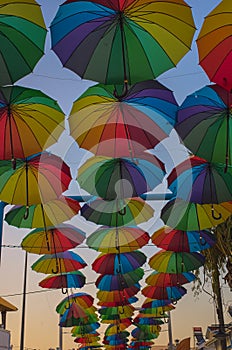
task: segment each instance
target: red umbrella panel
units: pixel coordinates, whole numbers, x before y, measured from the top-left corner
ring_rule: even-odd
[[[86,277],[84,275],[81,271],[71,271],[73,272],[61,273],[53,275],[50,275],[41,281],[39,282],[39,286],[43,288],[56,289],[60,289],[64,290],[70,288],[80,288],[84,286],[86,281]]]

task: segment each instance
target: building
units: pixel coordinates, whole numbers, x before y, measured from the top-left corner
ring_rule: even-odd
[[[17,307],[16,307],[4,299],[0,297],[0,309],[1,315],[0,334],[0,350],[10,350],[12,349],[11,342],[11,335],[10,331],[6,329],[6,320],[7,312],[17,311],[18,310]]]

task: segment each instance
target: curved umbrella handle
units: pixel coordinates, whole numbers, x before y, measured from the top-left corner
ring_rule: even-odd
[[[200,245],[204,246],[205,245],[207,244],[206,240],[200,235]]]
[[[123,216],[126,214],[126,207],[125,207],[117,212],[119,213],[119,214]]]
[[[211,209],[211,213],[212,217],[216,220],[220,220],[222,218],[222,214],[220,212],[217,217],[215,214],[214,208],[212,205]]]
[[[24,215],[23,219],[24,217],[25,221],[28,217],[29,215],[29,207],[27,204],[26,209]]]
[[[177,305],[177,300],[173,300],[172,303],[173,305]]]
[[[121,312],[119,307],[118,309],[119,311],[119,314],[122,314],[120,315],[124,314],[124,307],[122,305],[122,310]]]
[[[54,269],[56,270],[52,269],[52,273],[55,274],[59,273],[59,267],[57,263],[56,265],[56,269]]]
[[[62,294],[68,294],[68,289],[67,288],[63,288],[62,286]]]

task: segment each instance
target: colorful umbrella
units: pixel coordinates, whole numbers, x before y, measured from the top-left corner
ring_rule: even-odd
[[[123,227],[110,227],[102,226],[87,237],[86,242],[89,248],[105,253],[117,253],[119,249],[121,253],[133,251],[138,249],[146,245],[149,241],[150,237],[148,233],[138,227],[129,227],[131,226]]]
[[[167,1],[146,1],[142,0],[119,3],[118,1],[77,1],[69,0],[61,5],[51,25],[52,48],[58,56],[64,66],[72,70],[84,79],[88,79],[108,84],[119,84],[136,82],[154,78],[176,65],[180,60],[190,49],[193,36],[195,32],[195,28],[190,7],[183,0]]]
[[[47,227],[46,230],[39,228],[32,231],[27,235],[23,239],[21,243],[22,249],[35,254],[52,254],[62,252],[74,248],[83,242],[85,239],[86,234],[78,228],[69,224],[61,224],[57,226]]]
[[[167,178],[168,187],[171,192],[179,198],[183,199],[186,201],[202,204],[213,203],[219,203],[228,201],[232,199],[232,166],[227,166],[227,170],[225,173],[225,165],[218,163],[211,163],[203,159],[196,156],[192,156],[175,166]]]
[[[48,255],[44,255],[40,258],[31,266],[32,270],[33,270],[40,273],[50,274],[63,273],[74,271],[81,269],[87,266],[86,262],[77,254],[71,251],[67,251],[59,253]]]
[[[115,226],[115,227],[128,225],[137,225],[143,222],[147,221],[153,217],[154,212],[153,208],[140,198],[131,198],[129,199],[118,199],[110,201],[107,201],[100,199],[93,200],[85,204],[81,209],[81,215],[90,221],[94,222],[98,224],[110,226]]]
[[[166,226],[164,226],[152,234],[151,239],[154,244],[158,247],[169,251],[182,252],[195,252],[211,248],[215,243],[215,236],[211,232],[206,230],[196,231],[183,231],[179,230]]]
[[[124,323],[120,323],[117,325],[110,325],[107,327],[105,331],[105,335],[109,335],[116,334],[119,332],[121,332],[125,330],[125,329],[131,325],[131,321],[129,321]]]
[[[144,325],[150,325],[154,326],[164,324],[164,321],[159,318],[150,317],[146,317],[147,316],[143,317],[135,317],[133,321],[134,325],[142,327],[140,326]]]
[[[123,300],[119,301],[108,301],[106,300],[100,301],[97,303],[99,306],[112,307],[116,306],[129,305],[137,302],[138,300],[138,298],[134,296],[131,297],[127,299],[125,297]]]
[[[142,329],[138,327],[134,329],[133,329],[131,333],[132,336],[138,340],[149,340],[157,338],[159,332],[158,331],[155,335],[155,333],[152,333],[147,330],[142,330]]]
[[[106,200],[111,200],[127,198],[138,197],[142,194],[151,191],[157,186],[161,184],[164,178],[165,172],[164,164],[151,154],[144,153],[143,158],[130,159],[128,158],[114,158],[95,156],[88,159],[83,165],[79,167],[77,179],[80,186],[82,188],[93,195],[100,197]]]
[[[231,114],[231,98],[232,94],[224,89],[217,85],[208,85],[188,96],[183,102],[179,109],[177,116],[177,123],[175,127],[181,139],[187,148],[191,150],[193,154],[203,158],[212,163],[217,162],[232,165],[232,158],[231,135],[232,131]]]
[[[82,307],[75,303],[72,303],[66,311],[62,315],[60,319],[59,326],[62,327],[71,327],[77,325],[79,326],[83,324],[89,324],[94,323],[98,321],[98,317],[93,312],[89,313],[87,309],[82,308]]]
[[[100,327],[100,323],[96,322],[97,323],[94,323],[87,325],[74,326],[71,330],[72,337],[73,336],[78,336],[78,334],[82,335],[85,334],[90,333],[94,331]]]
[[[193,273],[189,272],[177,273],[167,273],[154,271],[147,277],[145,281],[148,285],[152,286],[161,287],[169,287],[182,285],[190,282],[194,281],[196,277]],[[154,299],[160,299],[158,298],[151,298]],[[161,307],[165,308],[165,305]],[[166,299],[170,299],[168,298],[163,298]]]
[[[98,256],[92,264],[93,270],[103,275],[108,274],[110,275],[124,274],[134,270],[142,266],[146,261],[146,257],[144,253],[140,251],[133,251],[126,253],[111,253],[105,254],[103,253]]]
[[[171,300],[158,300],[157,298],[157,300],[149,298],[146,298],[144,302],[142,304],[142,308],[157,308],[164,307],[171,304]]]
[[[180,286],[167,287],[149,286],[145,286],[142,290],[142,294],[147,297],[157,299],[161,299],[161,300],[165,299],[169,299],[173,301],[178,300],[184,295],[188,292],[187,291],[184,287]]]
[[[97,297],[100,301],[115,302],[121,302],[122,305],[123,303],[123,301],[137,294],[140,289],[140,285],[138,283],[128,288],[126,288],[121,291],[117,290],[108,292],[109,291],[98,291],[97,293]]]
[[[230,0],[222,0],[217,7],[214,8],[205,18],[201,29],[197,39],[197,44],[199,56],[199,63],[207,74],[210,80],[222,86],[230,92],[232,88],[232,76],[231,67],[232,53],[231,49],[232,45],[232,33],[231,22],[232,8]]]
[[[179,274],[179,273],[188,272],[197,269],[203,265],[205,261],[205,257],[201,254],[197,252],[190,253],[184,252],[178,252],[180,253],[169,251],[161,250],[153,255],[150,259],[149,262],[150,267],[158,271],[159,272]],[[171,299],[169,298],[161,298],[164,299]],[[155,296],[154,299],[158,299]]]
[[[138,268],[130,272],[123,274],[120,273],[115,275],[109,275],[105,274],[98,277],[95,283],[96,287],[101,290],[111,291],[114,290],[122,290],[126,288],[128,288],[138,282],[142,279],[144,274],[144,270],[142,268]]]
[[[25,219],[26,206],[15,206],[7,212],[5,216],[5,221],[9,224],[21,228],[42,228],[51,226],[55,226],[61,223],[69,220],[80,211],[80,205],[78,201],[63,196],[59,197],[59,198],[49,202],[42,204],[33,205],[28,208],[28,217]]]
[[[24,205],[28,207],[35,204],[44,203],[58,198],[63,192],[67,190],[71,180],[71,174],[68,165],[59,157],[48,152],[45,152],[34,155],[22,160],[17,160],[15,169],[12,169],[11,161],[4,160],[0,161],[0,200],[12,204]]]
[[[211,228],[216,226],[225,221],[232,213],[232,202],[225,202],[218,204],[210,205],[212,204],[198,204],[185,201],[177,198],[169,201],[161,210],[161,218],[165,224],[176,229],[181,230],[191,231],[198,230],[203,230],[207,228]]]
[[[62,273],[54,275],[50,275],[41,281],[39,282],[39,286],[43,288],[56,289],[78,288],[80,288],[84,286],[86,281],[86,278],[81,271],[72,271],[72,272]]]
[[[58,141],[59,138],[65,127],[64,123],[65,115],[55,100],[40,91],[34,89],[17,86],[8,86],[0,88],[0,159],[11,160],[14,162],[16,158],[25,158],[34,154],[41,152]],[[9,57],[14,57],[14,69],[16,69],[15,55],[8,57],[7,62],[10,62]],[[1,6],[0,11],[1,12],[4,6]],[[12,7],[17,5],[10,4]],[[0,14],[0,23],[2,18]]]
[[[56,308],[56,312],[60,314],[63,314],[65,310],[69,307],[71,303],[75,302],[76,303],[83,308],[86,309],[92,306],[94,301],[94,298],[90,295],[87,293],[83,292],[79,292],[70,295],[66,297],[58,304]]]
[[[102,316],[110,316],[114,315],[123,314],[125,317],[122,318],[130,317],[133,313],[135,310],[136,309],[132,306],[131,305],[123,306],[125,305],[118,307],[103,307],[98,310],[99,314]]]
[[[88,88],[74,103],[68,120],[72,137],[76,140],[80,147],[90,150],[93,154],[118,158],[123,157],[135,158],[147,149],[152,149],[161,141],[169,135],[176,121],[177,103],[171,90],[154,80],[149,80],[138,83],[130,87],[125,97],[118,99],[114,93],[115,86],[99,84]]]
[[[47,33],[40,5],[35,0],[1,0],[0,13],[0,29],[1,45],[0,54],[1,58],[0,63],[0,85],[9,85],[13,83],[28,74],[32,72],[35,66],[44,53],[45,38]]]

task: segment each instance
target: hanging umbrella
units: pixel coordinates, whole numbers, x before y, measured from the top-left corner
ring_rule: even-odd
[[[132,336],[138,340],[149,340],[157,338],[159,332],[157,332],[157,334],[149,332],[148,330],[142,330],[142,329],[138,327],[134,329],[133,329],[131,333]]]
[[[231,93],[217,85],[208,85],[186,97],[179,109],[177,116],[176,130],[184,144],[192,153],[212,163],[218,162],[228,165],[232,165],[232,161],[231,132],[232,128],[231,119]]]
[[[87,265],[85,261],[77,254],[71,251],[66,251],[64,252],[58,253],[56,254],[44,255],[40,258],[31,266],[32,270],[36,271],[37,272],[48,274],[64,273],[78,270],[83,268]]]
[[[211,228],[216,226],[225,221],[232,213],[232,202],[225,202],[218,204],[200,204],[188,202],[177,198],[169,201],[161,210],[161,218],[165,224],[176,229],[181,230],[193,231],[196,230],[203,230],[207,228]]]
[[[40,228],[35,229],[28,234],[23,239],[21,243],[22,248],[30,253],[39,254],[52,254],[62,252],[74,248],[83,242],[85,239],[86,233],[72,225],[68,224],[61,224],[57,226],[46,227],[46,232],[44,229]]]
[[[144,302],[142,304],[142,308],[158,308],[167,306],[171,304],[172,303],[171,300],[161,300],[150,298],[146,298]]]
[[[199,63],[207,74],[210,80],[220,85],[229,91],[232,89],[232,78],[231,67],[232,53],[231,49],[232,43],[232,34],[231,21],[232,9],[230,0],[222,0],[205,18],[201,29],[197,39],[197,44],[199,56]]]
[[[99,314],[102,316],[109,316],[121,314],[122,315],[123,313],[125,317],[122,318],[130,317],[133,313],[135,310],[135,308],[131,305],[126,305],[128,306],[112,307],[103,307],[98,310]]]
[[[80,288],[84,286],[86,281],[86,278],[82,272],[78,271],[71,271],[73,272],[61,273],[54,275],[50,275],[44,279],[39,282],[39,286],[43,288],[56,289],[78,288]]]
[[[0,159],[10,160],[14,163],[16,158],[24,158],[40,152],[57,142],[65,127],[64,122],[65,116],[63,112],[56,101],[42,92],[34,89],[17,86],[0,87],[0,128],[1,132],[0,143]],[[0,23],[1,21],[1,12],[4,6],[0,7]],[[15,56],[13,54],[14,60],[14,69],[16,70]],[[10,61],[8,56],[7,62]],[[18,6],[14,4],[10,6]]]
[[[138,197],[142,194],[150,191],[162,183],[165,173],[164,164],[151,154],[144,153],[144,158],[128,159],[130,158],[114,158],[95,156],[87,160],[83,165],[79,167],[77,180],[81,188],[82,188],[93,195],[98,196],[106,200],[112,200],[126,198]]]
[[[232,166],[227,166],[227,171],[225,171],[225,165],[218,163],[211,163],[203,159],[196,156],[192,156],[175,166],[167,178],[168,186],[169,190],[179,198],[183,199],[186,201],[202,204],[212,203],[219,203],[228,201],[232,199]]]
[[[113,275],[105,274],[98,277],[95,283],[96,287],[101,290],[111,291],[114,290],[122,290],[126,288],[128,288],[138,282],[142,279],[144,274],[144,270],[142,268],[138,268],[130,272],[124,274],[120,273]]]
[[[137,225],[143,222],[147,221],[153,217],[154,212],[153,208],[140,198],[130,198],[128,199],[118,199],[110,201],[107,201],[100,199],[93,200],[85,204],[81,209],[81,215],[87,220],[94,222],[98,224],[110,226],[125,226]]]
[[[26,206],[15,206],[7,212],[5,216],[5,221],[9,224],[21,228],[42,228],[57,225],[61,223],[69,220],[80,211],[80,205],[78,201],[62,196],[58,197],[60,198],[48,202],[43,204],[31,205],[28,209],[28,217],[25,219],[24,215],[26,211]]]
[[[177,252],[167,251],[161,250],[153,255],[150,259],[149,262],[150,267],[158,271],[158,272],[171,273],[177,274],[190,271],[195,270],[204,265],[205,257],[201,254],[197,252],[190,253],[184,252]],[[164,299],[171,299],[169,298],[161,298]],[[158,298],[153,297],[157,300]]]
[[[99,306],[112,307],[116,306],[129,305],[137,302],[138,300],[138,298],[134,296],[131,297],[127,299],[125,298],[121,301],[108,301],[106,300],[100,301],[97,303]]]
[[[72,70],[83,78],[92,80],[107,84],[117,83],[119,84],[136,82],[154,78],[176,65],[180,60],[190,49],[195,28],[190,7],[183,0],[169,1],[133,1],[120,3],[116,1],[110,2],[98,0],[94,1],[77,1],[69,0],[60,6],[58,11],[51,24],[52,48],[58,56],[64,66]]]
[[[117,291],[98,291],[97,293],[97,297],[100,301],[104,301],[113,302],[113,301],[120,302],[123,304],[124,299],[127,299],[137,294],[140,289],[140,286],[137,282],[135,285],[128,288],[126,288],[121,291],[115,290]]]
[[[179,300],[183,296],[187,293],[187,291],[184,287],[180,286],[167,287],[147,286],[145,286],[142,290],[142,294],[147,297],[157,299],[161,299],[161,300],[165,299],[169,299],[173,301]]]
[[[124,157],[135,158],[147,149],[152,149],[161,141],[169,135],[176,121],[177,103],[174,97],[173,92],[155,80],[150,80],[137,83],[129,88],[127,94],[122,98],[118,99],[114,92],[116,86],[108,85],[98,84],[87,89],[74,103],[68,120],[72,137],[76,140],[80,147],[90,150],[93,154],[117,158]]]
[[[98,321],[98,317],[93,313],[92,312],[88,312],[88,309],[84,309],[84,308],[75,303],[72,303],[66,311],[62,315],[60,319],[59,326],[62,327],[69,327],[77,325],[88,324],[93,323]]]
[[[146,257],[144,253],[140,251],[134,251],[126,253],[110,253],[106,254],[102,253],[98,256],[92,264],[92,269],[98,273],[104,275],[106,274],[111,275],[124,274],[134,270],[142,266],[146,261]]]
[[[133,321],[134,325],[142,327],[140,326],[145,325],[152,325],[154,326],[164,324],[164,321],[159,318],[149,317],[135,317]]]
[[[26,75],[32,72],[35,66],[44,53],[45,38],[47,33],[40,5],[35,0],[10,0],[1,0],[0,13],[0,35],[1,41],[0,58],[0,85],[10,85]]]
[[[96,322],[97,323],[94,323],[87,325],[74,326],[71,330],[71,333],[73,337],[78,336],[78,334],[82,335],[85,334],[90,333],[94,331],[100,327],[100,323]]]
[[[132,227],[128,226],[124,227],[110,227],[102,226],[87,237],[86,242],[89,248],[106,253],[117,253],[119,248],[121,253],[133,251],[143,247],[149,242],[150,237],[148,233],[138,227]]]
[[[161,318],[166,317],[166,316],[165,312],[170,311],[176,309],[174,308],[176,307],[171,304],[160,307],[142,308],[140,308],[139,313],[140,317],[143,315],[145,317],[150,314],[154,314],[154,318]],[[171,291],[170,287],[168,290],[165,290],[165,294],[166,293]],[[158,289],[163,288],[158,286],[154,286],[152,287],[157,287]],[[150,287],[148,286],[144,287],[147,288],[147,292],[149,292],[148,288]],[[182,294],[183,290],[179,290],[179,293]],[[157,299],[160,300],[168,300],[166,299]],[[151,290],[155,290],[155,288],[151,288]],[[177,289],[172,289],[175,290]],[[180,285],[179,287],[181,287]]]
[[[58,198],[63,192],[67,190],[71,180],[71,174],[68,165],[59,157],[48,152],[44,152],[29,157],[22,160],[18,160],[15,169],[12,169],[11,161],[0,161],[0,200],[12,204],[24,205],[28,207],[35,204],[45,203]]]
[[[151,239],[154,244],[158,247],[169,251],[182,252],[195,252],[203,250],[208,249],[214,245],[216,241],[215,236],[211,232],[206,230],[196,231],[183,231],[179,230],[166,226],[159,229],[152,234]]]
[[[147,277],[145,281],[148,285],[152,286],[161,287],[166,287],[179,286],[194,281],[196,277],[193,273],[189,272],[177,273],[167,273],[154,271]],[[158,298],[151,298],[154,299],[160,299]],[[165,308],[165,305],[161,307]],[[170,299],[168,298],[163,298],[166,299]]]
[[[92,306],[94,301],[94,298],[90,295],[87,293],[83,292],[79,292],[70,295],[66,297],[58,304],[56,308],[56,312],[60,314],[63,314],[65,310],[69,307],[71,303],[75,302],[76,303],[83,308],[86,309]]]
[[[125,330],[131,325],[131,321],[129,321],[124,323],[120,323],[117,325],[110,325],[106,328],[105,333],[105,335],[109,335],[118,334],[116,333],[121,332]]]

